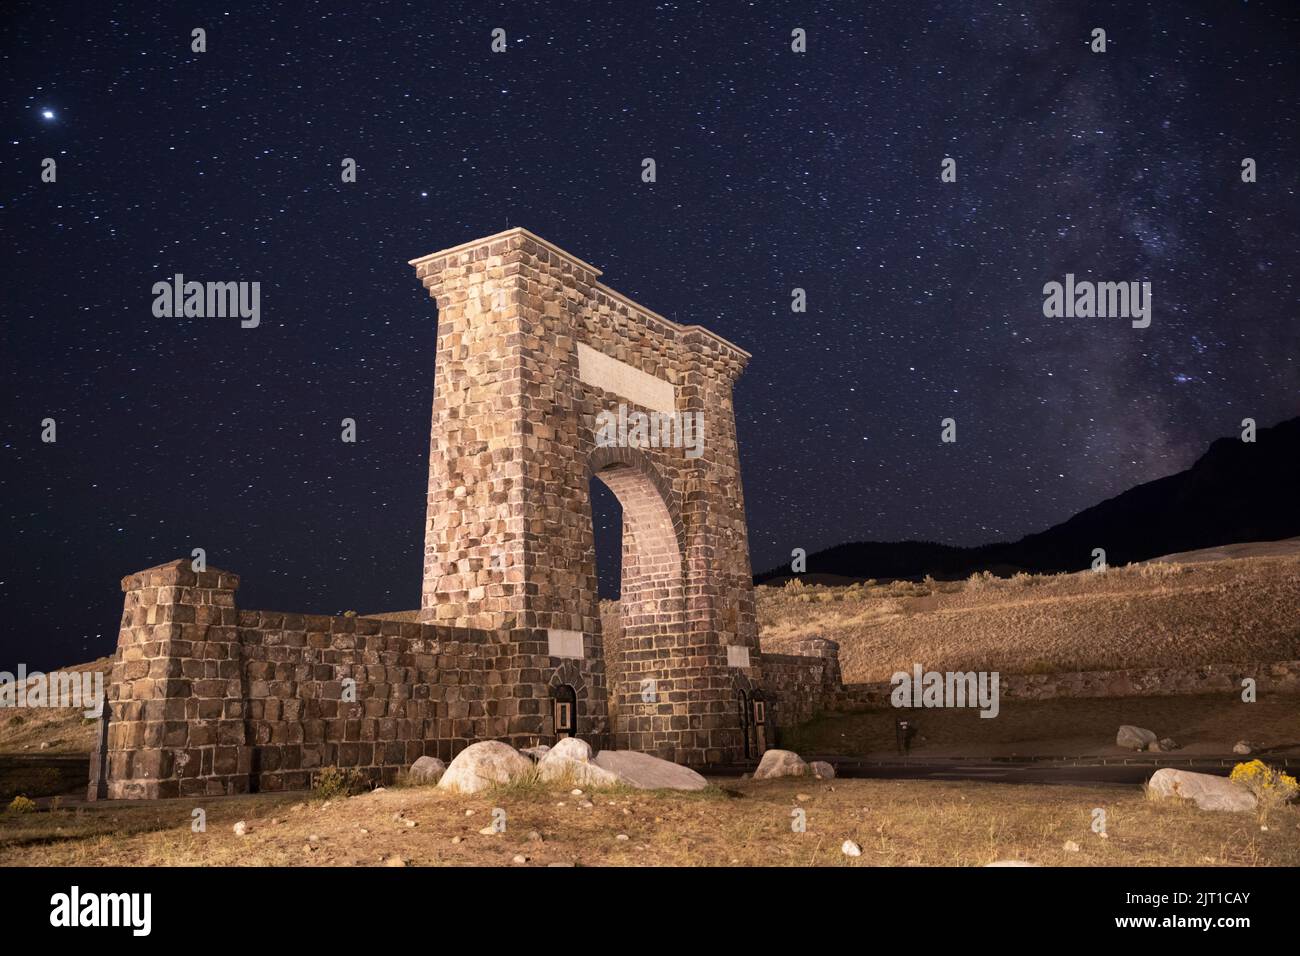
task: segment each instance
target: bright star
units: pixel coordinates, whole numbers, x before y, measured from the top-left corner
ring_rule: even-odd
[[[47,120],[51,120],[55,118],[55,113],[51,110],[47,109],[42,111],[43,118]]]

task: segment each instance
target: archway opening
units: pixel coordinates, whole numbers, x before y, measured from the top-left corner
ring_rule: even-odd
[[[662,492],[647,469],[620,461],[597,468],[593,475],[611,493],[621,511],[617,611],[606,604],[602,619],[604,654],[616,746],[674,758],[682,727],[680,718],[687,714],[687,649],[682,552],[680,530]],[[593,493],[593,533],[599,537],[601,519]],[[601,574],[600,545],[597,540],[597,577],[603,583],[609,571]]]

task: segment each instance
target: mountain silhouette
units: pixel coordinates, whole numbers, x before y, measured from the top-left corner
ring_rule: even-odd
[[[1257,431],[1255,443],[1243,442],[1239,436],[1219,439],[1187,470],[1137,486],[1082,511],[1062,523],[1014,542],[997,542],[970,548],[927,542],[856,542],[839,545],[808,556],[805,577],[832,576],[857,580],[934,577],[949,580],[983,570],[1005,575],[1020,570],[1036,573],[1071,572],[1091,567],[1094,548],[1104,548],[1107,564],[1115,566],[1173,553],[1242,542],[1277,540],[1300,535],[1300,421],[1299,417]],[[755,575],[755,583],[791,577],[789,564]]]

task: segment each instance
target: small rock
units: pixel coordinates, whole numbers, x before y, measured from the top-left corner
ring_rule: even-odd
[[[628,835],[620,833],[614,838],[618,841],[628,841],[629,839]]]
[[[1122,725],[1117,732],[1115,745],[1140,752],[1151,744],[1159,742],[1157,736],[1153,731],[1131,725]]]
[[[1232,747],[1232,753],[1240,755],[1250,755],[1254,753],[1257,748],[1252,742],[1245,740],[1240,740]]]
[[[1080,847],[1078,843],[1068,839],[1064,844],[1063,849],[1067,852],[1080,852]]]
[[[309,843],[316,844],[320,842],[320,837],[316,834],[311,834],[308,838]]]
[[[785,750],[771,749],[764,752],[759,765],[753,775],[753,780],[759,780],[790,776],[805,776],[808,772],[808,766],[798,754]]]
[[[438,783],[446,772],[447,766],[442,760],[426,755],[418,758],[411,766],[408,773],[408,777],[411,782],[417,784],[429,785]]]
[[[513,862],[516,864],[523,864],[529,861],[527,858],[521,854],[516,854],[513,858]]]
[[[543,842],[543,836],[537,831],[533,830],[528,833],[527,839],[532,842]]]
[[[455,836],[450,841],[453,845],[457,845],[462,842],[462,838],[459,836]]]
[[[399,856],[394,856],[385,860],[385,867],[406,867],[406,862]]]
[[[575,788],[570,791],[570,796],[583,796],[583,790]]]
[[[809,764],[809,771],[818,779],[827,780],[835,778],[835,771],[833,767],[830,763],[823,761],[814,761]]]
[[[233,829],[235,835],[241,837],[245,835],[247,831],[246,822],[241,820],[234,824]]]
[[[479,829],[478,834],[488,836],[497,835],[502,831],[497,830],[494,826],[489,826]]]
[[[859,857],[863,854],[861,848],[856,842],[849,840],[845,840],[842,844],[841,849],[842,853],[849,857]]]
[[[404,821],[406,828],[414,828],[418,825],[416,821],[409,819]]]
[[[800,793],[796,795],[796,800],[799,802],[804,802],[810,800],[810,796],[808,794]]]

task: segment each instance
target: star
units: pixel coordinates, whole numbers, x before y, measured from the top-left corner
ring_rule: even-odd
[[[43,109],[41,116],[46,120],[51,120],[55,119],[56,115],[54,111],[50,109]]]

